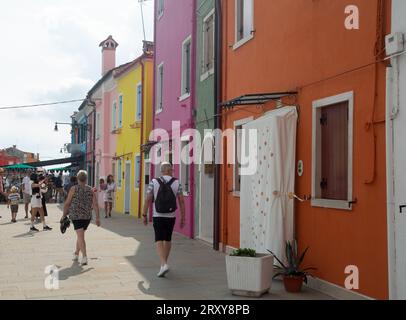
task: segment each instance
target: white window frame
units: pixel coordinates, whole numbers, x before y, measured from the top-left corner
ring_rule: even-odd
[[[124,110],[124,98],[123,94],[121,94],[119,95],[118,115],[118,122],[117,126],[119,129],[123,128],[123,124],[124,116],[123,118]],[[120,103],[120,97],[121,99],[121,106]],[[120,106],[121,108],[121,113],[120,110]],[[120,120],[121,120],[121,124],[120,125]],[[120,118],[121,115],[121,119]]]
[[[234,131],[233,146],[234,161],[233,170],[233,195],[236,197],[240,197],[240,191],[236,190],[236,171],[237,167],[238,157],[236,157],[236,150],[237,146],[236,141],[237,134],[236,127],[245,125],[246,124],[254,120],[254,116],[241,119],[234,121],[233,126]],[[242,142],[241,140],[241,144],[242,146]]]
[[[139,82],[136,86],[136,113],[135,118],[136,122],[138,122],[142,121],[143,105],[143,89],[142,82]],[[140,87],[141,88],[141,92],[140,107],[138,104],[138,91]],[[141,113],[140,118],[138,118],[138,108],[140,108]]]
[[[165,9],[165,0],[157,0],[157,20],[160,20],[164,13]],[[160,3],[163,6],[161,7],[160,8]]]
[[[142,182],[141,169],[142,164],[141,163],[141,154],[139,153],[137,154],[135,154],[134,161],[134,186],[135,190],[139,190]],[[137,185],[137,157],[139,160],[139,165],[138,172],[139,178],[138,176],[139,182]]]
[[[215,22],[216,24],[215,17],[215,9],[212,9],[205,17],[203,20],[202,35],[202,66],[201,70],[205,70],[203,71],[200,77],[200,81],[202,81],[206,80],[209,76],[214,74],[215,52]],[[206,23],[209,18],[213,17],[214,28],[213,29],[213,66],[210,70],[206,70],[205,63],[206,65],[206,40]]]
[[[255,23],[254,22],[254,18],[255,14],[254,13],[255,8],[254,1],[256,0],[249,0],[252,1],[252,22],[250,34],[241,39],[238,39],[238,1],[241,1],[239,0],[235,0],[235,42],[233,46],[233,50],[236,50],[245,44],[249,41],[254,38],[254,32],[255,28],[254,27]]]
[[[102,113],[98,112],[96,114],[96,140],[99,140],[101,137],[101,114]]]
[[[163,104],[164,104],[163,94],[164,82],[165,74],[164,61],[157,66],[156,87],[157,94],[156,95],[156,109],[155,113],[158,114],[162,112],[164,108]],[[161,70],[162,68],[162,80],[160,79],[161,75],[160,69]]]
[[[179,168],[179,183],[182,184],[183,193],[183,197],[184,195],[186,197],[191,195],[191,181],[189,181],[188,182],[189,189],[187,192],[185,189],[185,184],[183,184],[182,167],[185,164],[182,164],[181,156],[182,152],[182,143],[184,142],[188,142],[189,145],[190,143],[190,136],[188,135],[186,136],[182,136],[181,139],[181,146],[179,156],[180,161]],[[190,172],[191,168],[191,164],[189,164],[189,180],[190,180],[191,176]]]
[[[352,207],[351,203],[353,200],[353,123],[354,101],[354,91],[344,93],[318,100],[313,102],[312,140],[312,196],[311,205],[315,207],[319,207],[346,210],[352,211]],[[344,102],[348,102],[348,200],[331,200],[318,198],[316,195],[320,194],[320,186],[318,182],[319,180],[320,182],[321,168],[316,165],[320,162],[321,151],[320,138],[321,140],[320,130],[318,130],[321,122],[317,120],[320,118],[320,113],[322,108]]]
[[[192,74],[193,76],[192,67],[192,37],[190,34],[182,43],[182,48],[181,52],[182,56],[181,62],[182,60],[181,69],[181,91],[179,101],[182,101],[190,97],[192,88]],[[190,83],[189,92],[184,91],[186,79],[186,68],[185,64],[186,60],[186,54],[185,49],[187,44],[190,44],[190,68],[189,66],[190,74]]]

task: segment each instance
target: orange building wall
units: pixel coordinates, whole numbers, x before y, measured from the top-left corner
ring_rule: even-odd
[[[299,118],[297,142],[297,160],[304,160],[304,175],[296,178],[296,193],[300,196],[311,195],[312,101],[354,90],[354,122],[353,193],[358,202],[351,211],[317,208],[313,207],[307,202],[296,205],[296,236],[302,248],[308,245],[311,247],[305,262],[318,268],[314,275],[320,278],[343,287],[345,279],[344,269],[348,265],[357,265],[360,272],[360,293],[376,298],[388,298],[386,210],[385,143],[385,118],[385,63],[374,65],[374,49],[376,38],[378,0],[354,0],[350,2],[360,8],[360,30],[346,30],[344,26],[345,15],[344,10],[349,1],[341,0],[327,1],[321,0],[255,0],[254,18],[255,38],[236,50],[229,47],[234,43],[234,1],[223,1],[224,44],[223,49],[223,101],[248,93],[274,92],[295,90],[299,93],[296,101],[291,102],[299,107]],[[239,247],[239,198],[232,195],[233,167],[225,165],[222,170],[222,227],[221,242],[232,247]],[[236,108],[223,117],[223,127],[232,128],[235,120],[251,116],[258,117],[273,106],[269,105],[262,109],[254,107]],[[385,32],[389,34],[390,1],[385,1]],[[366,130],[367,123],[374,117],[375,125]],[[343,73],[370,64],[370,66],[339,76]],[[376,101],[374,113],[375,81],[377,81]],[[373,128],[375,128],[376,145],[374,139]],[[369,179],[374,182],[366,184]]]

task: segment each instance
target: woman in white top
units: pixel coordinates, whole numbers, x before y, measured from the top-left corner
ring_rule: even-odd
[[[105,209],[105,218],[111,217],[112,206],[113,204],[114,193],[116,190],[116,184],[115,184],[113,175],[108,175],[107,180],[107,186],[103,196],[104,197]]]

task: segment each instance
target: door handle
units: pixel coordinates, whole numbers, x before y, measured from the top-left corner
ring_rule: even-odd
[[[399,205],[400,213],[403,213],[403,209],[405,209],[406,207],[406,205],[401,205],[400,207]]]

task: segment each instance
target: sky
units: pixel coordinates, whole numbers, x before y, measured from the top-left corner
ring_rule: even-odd
[[[84,98],[93,85],[101,76],[101,49],[98,44],[110,35],[119,43],[117,50],[117,65],[133,60],[142,53],[143,32],[139,0],[21,0],[0,0],[0,107],[26,105]],[[15,145],[23,151],[39,153],[42,161],[70,156],[59,152],[65,143],[70,143],[70,126],[60,125],[58,133],[54,131],[55,122],[71,122],[70,115],[79,107],[80,103],[71,103],[62,105],[13,110],[0,110],[0,149]],[[147,40],[153,40],[153,0],[146,0],[143,5]]]

